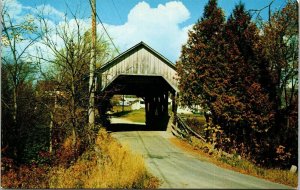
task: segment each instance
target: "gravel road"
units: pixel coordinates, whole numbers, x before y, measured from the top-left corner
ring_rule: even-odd
[[[290,187],[274,183],[268,181],[229,170],[221,168],[208,162],[200,160],[193,155],[180,149],[170,142],[169,138],[175,138],[170,134],[163,131],[132,131],[128,132],[114,132],[111,134],[123,144],[129,145],[134,152],[141,154],[145,157],[147,166],[150,172],[162,180],[163,182],[160,188],[210,188],[208,189],[216,188],[259,189],[291,189]]]

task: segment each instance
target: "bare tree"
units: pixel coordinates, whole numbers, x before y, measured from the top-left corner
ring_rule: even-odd
[[[12,15],[9,16],[8,9],[5,5],[1,13],[2,21],[1,19],[2,29],[2,44],[4,45],[3,50],[3,55],[0,57],[3,62],[3,67],[6,67],[13,89],[13,111],[12,113],[15,126],[17,122],[17,117],[18,105],[17,101],[18,95],[18,89],[20,85],[29,78],[33,74],[34,70],[34,66],[30,60],[29,62],[28,54],[27,50],[41,37],[35,32],[37,28],[32,17],[28,16],[24,18],[19,22],[12,18]]]
[[[79,132],[82,131],[84,126],[87,122],[88,99],[91,91],[90,92],[88,83],[89,71],[89,65],[91,57],[90,32],[85,30],[82,25],[82,20],[78,19],[76,15],[71,12],[72,16],[73,25],[70,24],[69,20],[65,17],[64,23],[51,28],[47,20],[41,13],[39,16],[40,26],[42,37],[41,43],[49,49],[53,58],[46,57],[41,53],[38,57],[39,61],[44,61],[51,63],[51,67],[56,71],[55,80],[57,82],[59,91],[61,92],[66,100],[63,107],[67,107],[67,111],[65,114],[65,121],[70,121],[72,141],[72,147],[76,153],[76,145],[78,138]],[[103,61],[109,52],[109,47],[107,43],[99,37],[96,42],[96,52],[98,55],[99,59],[97,59],[98,63]],[[59,46],[57,42],[57,39],[62,42]],[[64,124],[68,124],[68,122],[64,122]]]

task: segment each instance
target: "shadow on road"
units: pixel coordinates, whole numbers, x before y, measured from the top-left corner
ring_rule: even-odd
[[[116,112],[110,115],[110,116],[115,117],[119,117],[124,116],[132,112],[133,111],[122,111],[120,112]]]
[[[141,123],[133,122],[127,119],[115,117],[110,119],[111,123],[107,126],[107,131],[115,132],[122,131],[166,131],[170,118],[170,116],[166,116],[160,117],[162,116],[155,117],[152,116],[150,120],[149,118],[149,121],[145,123]]]
[[[107,128],[108,131],[116,132],[125,131],[161,131],[162,129],[157,128],[156,130],[154,127],[150,127],[145,124],[134,124],[120,123],[116,123],[114,124],[110,124]]]

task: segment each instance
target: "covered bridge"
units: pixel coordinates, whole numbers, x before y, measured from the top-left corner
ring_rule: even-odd
[[[174,64],[156,51],[143,42],[141,42],[121,54],[105,64],[99,69],[98,73],[102,73],[98,76],[98,80],[101,85],[101,92],[113,92],[113,94],[130,95],[134,95],[141,97],[145,100],[146,124],[152,127],[166,127],[169,119],[168,108],[168,98],[170,94],[173,100],[172,107],[172,111],[176,111],[175,98],[178,91],[178,83],[175,78],[177,74]]]

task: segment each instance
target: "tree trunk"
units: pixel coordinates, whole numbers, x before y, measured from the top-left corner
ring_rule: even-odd
[[[76,115],[76,109],[75,92],[76,94],[75,90],[75,86],[74,75],[72,75],[71,88],[72,93],[71,98],[71,116],[72,122],[71,120],[72,124],[72,146],[74,155],[76,155],[77,152],[76,147],[76,137],[77,139],[76,130],[77,126]]]
[[[19,135],[19,130],[17,128],[17,111],[18,107],[17,100],[17,88],[18,87],[14,86],[13,93],[13,112],[12,110],[13,121],[12,132],[14,135],[13,140],[14,138],[13,142],[14,141],[18,140],[20,133]],[[14,146],[14,150],[13,152],[15,153],[13,153],[16,158],[18,155],[18,151],[17,146]]]
[[[50,119],[49,134],[49,152],[51,156],[52,154],[52,148],[53,150],[52,146],[53,148],[52,141],[52,134],[53,124],[53,120],[54,116],[53,118],[53,113],[51,110],[50,115]]]
[[[13,107],[14,105],[13,110],[13,114],[12,112],[13,116],[13,120],[15,126],[17,122],[17,110],[18,106],[17,105],[17,87],[15,86],[13,90]]]

